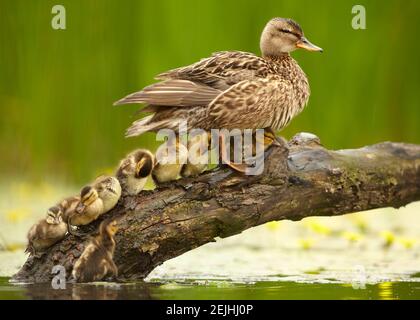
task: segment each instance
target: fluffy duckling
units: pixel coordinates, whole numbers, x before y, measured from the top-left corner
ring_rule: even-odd
[[[115,207],[119,200],[121,196],[122,191],[121,186],[117,178],[110,176],[98,176],[93,183],[93,187],[97,190],[99,197],[103,201],[103,205],[104,213],[108,212]]]
[[[67,223],[69,218],[69,217],[73,215],[77,207],[80,202],[80,196],[72,196],[66,198],[54,206],[49,209],[50,210],[52,209],[60,211],[62,215],[63,221]]]
[[[139,149],[128,154],[126,158],[121,161],[117,171],[116,176],[120,183],[124,193],[131,195],[135,195],[142,191],[147,181],[148,176],[150,176],[154,167],[155,163],[155,158],[153,154],[148,150],[144,149]]]
[[[117,203],[121,195],[121,187],[119,182],[115,177],[107,176],[101,176],[96,179],[92,185],[86,186],[81,190],[80,201],[75,210],[74,214],[69,219],[69,225],[73,226],[86,225],[97,219],[101,215],[112,209]]]
[[[69,218],[68,222],[70,227],[75,226],[86,225],[97,219],[103,211],[103,201],[99,197],[97,190],[93,187],[89,185],[84,187],[81,191],[80,197],[81,199],[72,215]]]
[[[41,220],[30,228],[27,237],[28,241],[28,245],[25,251],[26,252],[39,257],[45,250],[64,238],[68,230],[67,225],[63,220],[61,210],[57,205],[47,210],[47,217]]]
[[[115,243],[114,236],[118,229],[116,220],[105,220],[100,224],[99,231],[99,235],[92,239],[86,247],[79,259],[75,263],[73,268],[72,275],[76,282],[85,282],[100,281],[106,278],[118,276],[118,269],[113,260],[113,257],[115,249]]]
[[[182,177],[192,177],[196,176],[200,174],[207,168],[209,160],[209,148],[210,136],[206,131],[189,137],[188,144],[188,150],[189,154],[187,163],[183,167],[181,173]]]
[[[187,161],[188,157],[188,149],[177,139],[175,143],[167,141],[159,147],[156,153],[156,165],[152,172],[152,176],[155,183],[159,184],[175,180],[179,177],[183,166]]]

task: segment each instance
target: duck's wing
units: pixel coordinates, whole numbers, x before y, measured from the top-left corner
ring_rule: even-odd
[[[159,74],[156,79],[161,80],[178,79],[187,80],[206,85],[219,90],[226,90],[231,86],[241,81],[254,79],[256,77],[264,77],[270,72],[266,61],[262,58],[250,53],[238,51],[224,51],[215,53],[211,57],[203,59],[198,62],[191,65],[175,69]]]
[[[133,103],[142,103],[153,106],[167,106],[176,107],[199,106],[207,105],[219,95],[222,91],[213,88],[209,86],[193,82],[193,81],[177,79],[169,79],[149,86],[138,92],[133,93],[114,103],[114,105],[117,105]]]
[[[293,95],[292,84],[288,81],[278,76],[268,76],[270,77],[251,80],[245,80],[231,87],[220,95],[209,105],[208,112],[209,120],[214,128],[244,129],[267,128],[282,122],[291,116],[288,111],[288,106],[292,105]]]
[[[142,103],[151,106],[150,110],[143,109],[142,112],[155,112],[156,106],[175,107],[202,106],[206,106],[212,102],[219,94],[233,85],[244,80],[251,80],[260,77],[266,77],[269,69],[265,60],[253,54],[239,51],[230,51],[217,53],[192,65],[168,71],[157,76],[158,79],[163,81],[149,86],[138,92],[133,93],[116,102],[115,105],[134,103]]]

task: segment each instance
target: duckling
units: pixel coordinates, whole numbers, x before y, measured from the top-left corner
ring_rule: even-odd
[[[26,252],[37,257],[41,256],[45,250],[64,238],[68,230],[67,225],[63,220],[61,210],[57,205],[48,209],[46,218],[41,220],[37,223],[31,227],[27,235],[28,245],[25,251]]]
[[[117,178],[112,176],[99,176],[93,183],[94,188],[97,190],[99,197],[103,202],[103,210],[104,210],[102,214],[107,212],[114,208],[118,202],[121,196],[122,191],[121,186]]]
[[[121,195],[121,187],[119,182],[115,177],[107,176],[101,176],[96,179],[92,185],[85,186],[81,191],[80,198],[81,199],[76,208],[72,216],[70,216],[68,221],[71,226],[87,225],[98,218],[98,217],[112,209],[117,203]]]
[[[171,181],[176,180],[179,176],[181,172],[183,165],[187,162],[188,156],[188,149],[176,138],[176,142],[168,141],[159,147],[156,153],[156,164],[152,172],[152,177],[154,181],[157,185]]]
[[[67,223],[69,218],[69,217],[73,215],[77,207],[80,202],[80,196],[71,196],[64,199],[53,207],[50,208],[50,210],[53,208],[58,208],[55,210],[60,210],[61,213],[63,218],[63,221]]]
[[[113,257],[115,249],[115,241],[114,236],[118,230],[117,221],[115,220],[105,220],[100,224],[99,231],[99,235],[92,239],[85,248],[82,254],[73,267],[72,275],[76,282],[87,282],[100,281],[108,277],[118,277],[118,269],[113,260]]]
[[[68,223],[70,227],[75,226],[86,225],[97,219],[103,210],[103,201],[99,197],[97,190],[89,185],[82,188],[80,195],[81,200],[77,205],[72,215],[69,216]]]
[[[210,137],[207,132],[204,131],[199,134],[193,135],[188,139],[188,159],[187,163],[183,167],[181,173],[182,177],[192,177],[196,176],[200,174],[207,168],[209,160],[209,147]]]
[[[122,187],[124,193],[131,195],[135,195],[142,191],[147,181],[148,176],[150,176],[154,167],[155,163],[155,158],[153,154],[148,150],[144,149],[139,149],[134,151],[127,155],[127,157],[121,161],[116,174],[117,179],[119,180]]]
[[[193,64],[164,72],[156,77],[160,81],[125,97],[114,103],[118,105],[137,103],[147,105],[140,111],[152,114],[135,121],[125,134],[129,137],[141,135],[149,131],[156,132],[162,129],[171,129],[179,132],[180,123],[186,122],[187,130],[198,128],[206,130],[217,129],[264,129],[269,133],[267,137],[267,146],[276,144],[270,133],[284,129],[303,110],[309,101],[310,91],[309,82],[306,75],[297,62],[289,54],[299,48],[314,52],[322,52],[321,48],[311,43],[305,36],[299,24],[291,19],[277,17],[268,21],[260,37],[261,56],[241,51],[226,51],[218,52]],[[243,168],[231,167],[243,172]],[[225,141],[221,141],[222,150]],[[231,164],[227,158],[227,165]]]

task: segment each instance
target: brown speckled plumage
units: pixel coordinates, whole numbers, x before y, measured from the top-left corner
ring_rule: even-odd
[[[256,129],[269,128],[277,131],[283,128],[298,114],[302,111],[308,101],[310,93],[309,83],[305,74],[289,53],[298,48],[304,48],[311,51],[321,51],[321,49],[313,45],[305,38],[299,24],[289,19],[275,18],[269,21],[262,34],[261,41],[262,58],[248,52],[232,51],[218,52],[209,57],[189,66],[179,68],[158,75],[157,79],[162,81],[147,87],[143,90],[119,100],[116,104],[143,103],[147,105],[141,112],[152,112],[153,114],[137,121],[127,130],[127,136],[136,136],[148,131],[155,131],[165,128],[177,130],[181,120],[188,120],[188,128],[217,129]]]
[[[116,221],[104,220],[99,227],[99,235],[94,238],[92,238],[79,258],[74,265],[72,273],[73,278],[78,282],[86,282],[99,281],[109,277],[116,277],[118,274],[118,269],[113,260],[113,257],[115,249],[115,245],[114,235],[117,230]]]
[[[62,213],[60,212],[52,218],[43,219],[38,222],[31,227],[27,235],[28,243],[27,247],[25,251],[26,252],[37,256],[51,246],[64,238],[68,230],[67,225],[62,219]]]

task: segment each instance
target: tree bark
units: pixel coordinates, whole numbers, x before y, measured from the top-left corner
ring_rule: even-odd
[[[212,241],[217,237],[225,238],[240,233],[249,228],[276,220],[298,220],[310,216],[332,216],[383,207],[398,208],[414,201],[420,200],[420,145],[387,142],[354,150],[329,151],[324,148],[316,136],[303,133],[295,136],[288,144],[288,148],[273,147],[265,162],[264,173],[258,176],[246,176],[233,172],[227,167],[206,172],[194,179],[183,179],[160,187],[152,191],[144,191],[133,197],[126,196],[121,198],[117,207],[103,217],[118,216],[120,229],[116,236],[117,245],[114,259],[119,269],[119,279],[124,280],[142,279],[163,262]],[[29,257],[19,272],[13,277],[15,281],[50,282],[52,266],[59,264],[65,266],[69,277],[73,265],[84,249],[84,240],[71,235],[52,247],[40,258]],[[87,236],[96,233],[100,220],[80,229]]]

